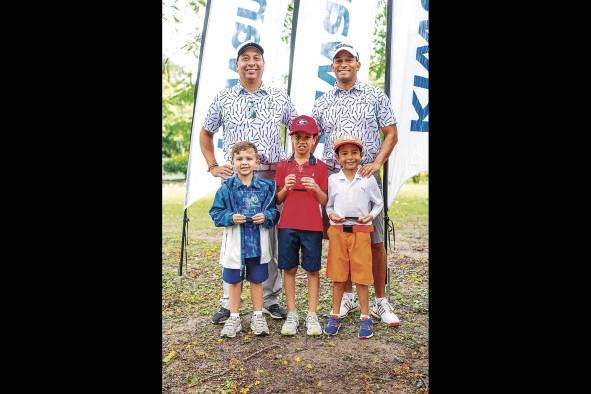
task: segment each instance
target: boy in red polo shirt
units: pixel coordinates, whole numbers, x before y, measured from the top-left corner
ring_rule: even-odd
[[[322,241],[323,235],[322,206],[328,201],[328,171],[324,162],[315,158],[312,153],[317,141],[319,129],[314,119],[302,114],[290,122],[289,131],[294,152],[290,158],[278,163],[275,180],[277,185],[276,204],[284,203],[278,227],[278,268],[283,269],[284,287],[288,310],[288,314],[281,330],[282,335],[296,335],[299,322],[295,299],[295,280],[301,249],[301,265],[308,275],[308,311],[306,319],[307,335],[322,335],[322,330],[316,314],[319,295]]]

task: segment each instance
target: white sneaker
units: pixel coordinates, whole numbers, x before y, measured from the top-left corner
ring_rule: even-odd
[[[242,328],[241,324],[241,320],[240,317],[229,317],[225,322],[222,330],[220,334],[221,337],[235,338],[236,334],[240,332]]]
[[[355,295],[349,296],[345,295],[344,293],[341,302],[339,314],[340,318],[344,318],[349,312],[359,309],[359,305]],[[331,309],[331,314],[332,316],[333,312]]]
[[[254,334],[258,336],[261,335],[268,335],[269,333],[269,329],[265,318],[262,314],[258,316],[254,314],[252,315],[250,327]]]
[[[393,312],[393,308],[387,299],[383,299],[380,303],[373,302],[370,310],[370,314],[375,317],[380,319],[387,325],[393,327],[400,325],[400,321],[398,317]]]
[[[287,315],[286,320],[282,326],[281,333],[282,335],[286,335],[291,336],[296,335],[298,326],[299,324],[299,317],[297,313],[298,312],[288,312]]]
[[[308,313],[307,316],[306,320],[307,334],[309,336],[315,336],[322,335],[322,328],[318,321],[317,315]]]

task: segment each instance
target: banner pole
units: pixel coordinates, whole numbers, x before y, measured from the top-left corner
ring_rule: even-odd
[[[387,273],[386,277],[388,300],[390,300],[391,291],[390,266],[387,259],[388,253],[388,236],[390,232],[389,229],[391,229],[394,236],[392,248],[395,248],[395,235],[393,223],[389,218],[388,211],[389,211],[388,198],[388,174],[389,160],[386,160],[383,167],[383,177],[382,181],[383,185],[384,207],[384,244],[386,259]],[[387,31],[386,38],[385,61],[385,93],[391,100],[391,87],[390,83],[391,67],[391,56],[392,16],[393,0],[387,0]]]
[[[202,65],[202,59],[203,55],[208,23],[211,1],[212,0],[207,0],[203,30],[201,35],[201,39],[197,73],[195,85],[193,109],[193,114],[195,114],[196,101]],[[181,251],[178,274],[182,278],[182,272],[183,256],[188,266],[188,252],[185,247],[188,243],[188,224],[187,207],[185,206],[183,217],[181,247]],[[189,158],[187,176],[186,176],[185,205],[187,204],[187,190],[189,190],[189,179],[188,175],[190,171],[190,164],[191,152],[189,152]],[[191,122],[191,132],[190,141],[193,137],[193,124],[195,120],[193,115]]]
[[[182,231],[181,246],[181,252],[179,264],[178,276],[181,277],[183,273],[182,268],[183,270],[183,257],[186,256],[186,252],[185,247],[188,242],[187,241],[187,237],[188,235],[186,230],[187,230],[188,219],[187,214],[187,209],[185,208],[184,210]]]

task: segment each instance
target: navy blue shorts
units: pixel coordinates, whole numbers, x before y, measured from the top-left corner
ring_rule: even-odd
[[[252,283],[263,283],[268,277],[268,264],[260,264],[260,255],[259,257],[249,258],[245,258],[245,268],[246,280]],[[244,278],[244,275],[241,275],[241,269],[235,269],[223,268],[223,279],[226,283],[233,284],[241,282]]]
[[[320,270],[321,266],[321,259],[323,231],[311,231],[287,229],[280,228],[278,231],[278,268],[283,269],[290,269],[298,266],[300,251],[301,249],[301,265],[304,270],[308,272],[316,272]]]

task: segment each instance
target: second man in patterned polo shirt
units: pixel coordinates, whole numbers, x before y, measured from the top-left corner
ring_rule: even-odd
[[[363,154],[359,174],[364,177],[375,176],[380,189],[382,184],[379,173],[380,168],[390,155],[397,142],[396,120],[388,97],[380,89],[357,80],[357,73],[361,66],[357,49],[346,43],[336,44],[333,54],[331,68],[336,78],[335,86],[315,101],[312,113],[320,128],[320,137],[324,136],[324,147],[323,158],[331,174],[339,172],[340,167],[332,148],[336,139],[348,134],[360,139],[363,144]],[[375,294],[376,298],[372,304],[370,313],[390,326],[399,326],[399,320],[385,296],[385,285],[387,270],[386,256],[384,246],[384,218],[383,211],[374,219],[375,230],[371,233],[372,249],[372,260]],[[352,291],[351,282],[348,280],[342,300],[340,314],[344,316],[350,311],[359,307]],[[384,138],[382,143],[379,130],[383,132]]]

